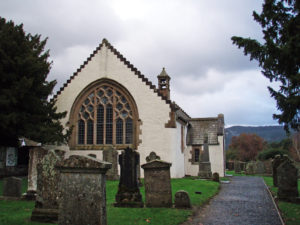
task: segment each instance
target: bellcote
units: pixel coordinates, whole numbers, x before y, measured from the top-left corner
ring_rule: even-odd
[[[165,68],[163,68],[161,73],[157,76],[158,80],[158,88],[160,93],[169,100],[170,100],[170,79],[171,79],[169,75],[166,73]]]

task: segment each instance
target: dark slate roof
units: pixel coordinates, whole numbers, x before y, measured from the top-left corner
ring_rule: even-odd
[[[220,135],[224,135],[224,118],[223,114],[221,114],[217,116],[219,117],[205,118],[200,118],[190,119],[189,122],[187,134],[187,145],[203,145],[206,138],[207,136],[208,140],[208,144],[213,145],[219,144],[218,140],[218,136]]]

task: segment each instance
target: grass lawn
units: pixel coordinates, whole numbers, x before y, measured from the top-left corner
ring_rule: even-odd
[[[300,204],[291,203],[282,201],[277,201],[277,204],[283,218],[286,225],[299,225],[300,223]],[[273,178],[271,177],[265,176],[261,176],[264,180],[266,184],[269,188],[273,196],[276,197],[278,188],[273,186]],[[234,176],[247,176],[244,174],[235,174],[234,171],[229,171],[225,172]],[[300,180],[298,180],[298,190],[300,194]]]
[[[137,224],[141,225],[143,224],[166,225],[174,225],[179,224],[187,220],[188,217],[192,214],[191,210],[174,209],[166,208],[119,208],[113,207],[113,205],[118,186],[118,181],[107,181],[106,187],[107,201],[107,217],[108,225],[130,225]],[[210,181],[198,180],[191,178],[183,178],[181,179],[172,179],[172,186],[173,202],[175,193],[179,190],[184,190],[188,192],[193,205],[200,205],[204,203],[218,192],[219,187],[219,183]],[[0,200],[0,225],[11,225],[46,224],[44,223],[35,223],[30,221],[31,212],[34,207],[34,202],[20,201],[4,201]],[[23,191],[26,191],[27,184],[26,179],[23,179]],[[144,186],[140,190],[145,202],[144,191]],[[2,182],[0,179],[0,196],[2,193]],[[195,191],[202,191],[201,195],[195,193]]]

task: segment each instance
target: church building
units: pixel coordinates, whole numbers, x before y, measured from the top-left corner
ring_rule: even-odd
[[[113,148],[120,151],[128,147],[135,149],[140,155],[140,165],[144,164],[148,155],[153,151],[164,161],[172,163],[171,170],[171,177],[180,178],[186,175],[198,176],[199,163],[205,140],[209,148],[209,157],[212,173],[217,172],[223,177],[225,172],[224,139],[224,118],[223,114],[208,118],[192,118],[178,105],[170,99],[170,77],[164,68],[158,76],[158,86],[153,84],[105,39],[92,54],[68,80],[53,98],[56,102],[58,112],[67,111],[67,116],[61,121],[64,126],[72,129],[72,134],[68,144],[60,147],[67,151],[67,155],[77,154],[82,155],[93,155],[102,160],[102,151]],[[143,176],[143,169],[140,174]]]

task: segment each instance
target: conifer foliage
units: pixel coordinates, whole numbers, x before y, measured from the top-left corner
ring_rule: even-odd
[[[23,25],[16,25],[12,22],[0,17],[0,146],[18,146],[18,138],[23,137],[39,142],[44,143],[65,142],[69,135],[68,131],[63,134],[63,127],[58,120],[66,116],[66,112],[57,114],[54,101],[49,102],[47,97],[51,94],[56,82],[55,80],[50,82],[46,81],[47,76],[51,67],[51,62],[48,61],[49,54],[49,50],[44,50],[47,39],[41,40],[41,35],[32,35],[23,31]]]
[[[244,50],[245,55],[250,55],[250,60],[256,59],[262,69],[262,74],[272,81],[278,81],[281,87],[277,91],[270,87],[268,87],[271,97],[275,98],[280,114],[274,114],[273,118],[277,120],[280,124],[284,124],[287,131],[291,128],[300,131],[300,17],[299,13],[300,9],[300,0],[265,0],[264,2],[262,11],[260,15],[254,11],[253,14],[254,20],[258,22],[262,28],[264,43],[261,43],[254,39],[233,36],[232,39],[233,43]]]

